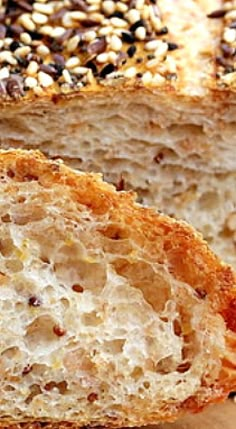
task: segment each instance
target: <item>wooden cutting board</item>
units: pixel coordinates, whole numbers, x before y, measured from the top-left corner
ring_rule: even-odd
[[[156,429],[236,429],[236,404],[233,400],[229,400],[224,404],[220,404],[209,407],[208,409],[199,414],[188,416],[182,419],[175,423],[171,424],[165,424],[156,426]]]

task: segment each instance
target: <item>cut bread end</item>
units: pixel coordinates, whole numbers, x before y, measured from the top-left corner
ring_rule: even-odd
[[[82,173],[68,168],[58,161],[49,161],[37,151],[16,151],[0,152],[0,289],[1,297],[0,412],[1,424],[52,424],[103,426],[117,427],[138,426],[173,420],[187,411],[197,412],[209,403],[223,400],[229,391],[236,387],[236,287],[235,274],[229,266],[223,264],[209,249],[199,234],[183,222],[179,222],[136,204],[133,193],[117,192],[112,186],[105,183],[99,175]]]

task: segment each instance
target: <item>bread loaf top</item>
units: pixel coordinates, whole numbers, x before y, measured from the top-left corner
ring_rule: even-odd
[[[64,427],[70,422],[74,422],[74,426],[97,425],[118,427],[153,424],[159,421],[173,420],[187,411],[199,411],[209,403],[221,400],[236,386],[235,356],[236,330],[236,280],[232,269],[222,263],[214,256],[200,236],[190,227],[135,203],[133,193],[116,192],[114,187],[103,182],[99,175],[78,173],[57,162],[47,161],[39,152],[11,151],[0,153],[0,310],[1,314],[0,327],[0,416],[2,424],[13,422],[65,422]]]
[[[18,100],[45,97],[71,96],[77,94],[110,91],[110,87],[120,90],[147,88],[152,91],[161,90],[188,96],[202,96],[210,90],[234,89],[235,75],[233,62],[235,47],[235,35],[234,22],[235,8],[232,2],[223,3],[217,0],[206,1],[164,0],[155,1],[143,0],[98,1],[85,0],[34,1],[3,0],[0,9],[0,96],[4,103]]]

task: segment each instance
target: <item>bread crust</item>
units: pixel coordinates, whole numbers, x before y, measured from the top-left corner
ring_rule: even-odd
[[[153,424],[158,421],[171,421],[187,412],[198,412],[211,403],[222,401],[232,389],[236,389],[236,363],[235,359],[236,339],[236,277],[231,267],[224,264],[211,252],[206,243],[196,231],[184,222],[180,222],[158,213],[153,209],[142,207],[135,202],[135,194],[131,192],[116,192],[114,187],[102,181],[101,176],[97,174],[85,174],[76,172],[67,167],[60,162],[48,161],[39,151],[3,151],[0,156],[0,171],[3,176],[7,175],[18,182],[36,180],[43,188],[50,188],[57,184],[62,184],[66,191],[75,202],[87,206],[94,214],[101,215],[108,214],[111,221],[119,225],[119,224],[133,235],[133,239],[144,243],[152,258],[158,254],[158,237],[162,237],[167,266],[174,278],[191,286],[203,299],[207,297],[210,307],[215,314],[219,313],[224,319],[226,327],[225,338],[227,344],[224,356],[222,356],[222,367],[219,379],[214,383],[208,396],[190,398],[171,411],[144,415],[136,412],[134,421],[127,415],[127,426]],[[53,428],[58,422],[41,423],[37,422],[23,423],[12,420],[11,425],[8,419],[1,422],[2,427],[37,429],[45,425]],[[101,424],[107,426],[119,427],[125,423],[109,419]],[[60,426],[73,428],[78,427],[77,423],[63,422]],[[131,408],[127,413],[132,414]]]

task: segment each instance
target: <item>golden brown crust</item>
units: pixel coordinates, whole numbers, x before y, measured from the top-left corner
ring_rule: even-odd
[[[134,203],[134,193],[115,192],[114,187],[103,182],[99,175],[77,173],[58,162],[49,161],[37,151],[9,151],[0,154],[0,171],[8,174],[12,178],[18,181],[27,181],[36,180],[44,187],[49,187],[59,183],[66,187],[66,192],[70,193],[73,200],[87,206],[96,214],[109,214],[109,219],[118,225],[129,225],[129,233],[135,241],[145,244],[151,258],[155,258],[159,254],[158,250],[159,242],[158,237],[162,237],[164,252],[166,256],[166,261],[156,261],[167,265],[170,272],[175,278],[192,286],[203,300],[207,296],[211,307],[215,313],[219,313],[223,316],[227,328],[226,332],[227,352],[222,358],[222,369],[220,378],[212,388],[210,395],[204,398],[196,397],[190,398],[176,410],[165,414],[165,420],[172,420],[187,411],[198,412],[209,403],[223,400],[231,390],[236,388],[236,364],[235,360],[236,338],[235,314],[236,284],[235,274],[231,268],[221,262],[209,249],[198,233],[185,223],[176,221],[158,213],[154,210],[142,207]],[[157,412],[146,421],[147,425],[163,419],[163,415]],[[103,233],[112,236],[112,230],[107,230]],[[124,227],[119,234],[126,234]],[[140,424],[145,423],[140,415]],[[111,422],[113,426],[120,425],[116,422]]]

